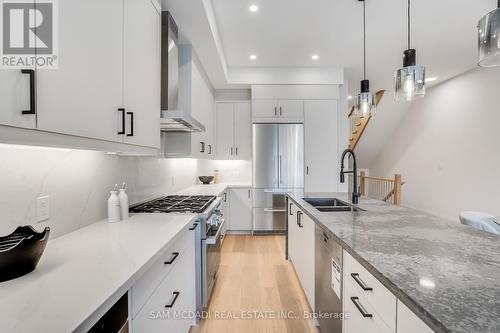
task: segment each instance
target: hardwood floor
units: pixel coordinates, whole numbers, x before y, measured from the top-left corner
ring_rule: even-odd
[[[200,325],[192,328],[190,333],[279,333],[283,332],[296,333],[319,333],[318,329],[313,324],[312,319],[304,318],[304,312],[310,313],[309,307],[291,264],[284,259],[285,236],[254,236],[228,235],[223,244],[219,274],[208,311],[209,317],[201,321]]]

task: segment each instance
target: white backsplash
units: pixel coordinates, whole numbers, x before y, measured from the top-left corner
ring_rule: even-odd
[[[218,169],[220,173],[220,182],[226,183],[241,184],[252,184],[252,160],[198,160],[198,175],[202,176],[208,176],[213,175],[213,170]]]
[[[126,181],[131,204],[157,195],[172,193],[178,190],[195,184],[197,179],[197,160],[189,159],[169,160],[150,157],[125,157],[107,154],[100,152],[5,145],[0,145],[0,209],[1,213],[0,228],[0,235],[8,234],[18,226],[31,224],[40,230],[47,226],[51,226],[51,238],[57,237],[105,218],[107,214],[107,200],[110,189],[115,185]],[[36,220],[36,197],[50,195],[50,219],[39,224]]]

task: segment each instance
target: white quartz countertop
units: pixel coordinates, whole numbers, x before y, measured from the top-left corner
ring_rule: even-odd
[[[201,184],[192,186],[188,188],[178,192],[177,194],[182,195],[214,195],[219,196],[228,188],[251,188],[252,186],[251,184],[237,183],[221,183],[217,184],[211,184],[205,185]]]
[[[96,314],[102,315],[107,309],[103,309],[108,302],[115,301],[129,289],[134,283],[159,257],[163,251],[182,229],[195,220],[196,214],[137,214],[131,216],[130,220],[116,223],[98,222],[48,242],[47,247],[36,270],[29,274],[17,279],[0,283],[0,332],[12,333],[23,332],[48,332],[52,333],[85,332],[94,324]]]

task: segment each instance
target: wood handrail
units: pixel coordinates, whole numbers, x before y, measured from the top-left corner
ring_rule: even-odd
[[[367,176],[364,171],[361,171],[359,177],[358,175],[360,185],[359,189],[362,196],[367,196],[375,199],[380,200],[387,202],[392,198],[392,202],[396,205],[401,205],[401,188],[406,183],[402,181],[402,175],[396,174],[393,179],[388,179],[379,177]]]
[[[360,125],[356,124],[356,128],[351,134],[350,142],[349,144],[349,148],[354,150],[360,139],[370,120],[372,116],[371,115],[367,115],[359,118],[359,124]],[[377,106],[380,102],[385,92],[385,90],[381,90],[376,92],[375,97],[375,102]],[[351,117],[354,111],[354,106],[353,106],[348,116],[349,117]]]

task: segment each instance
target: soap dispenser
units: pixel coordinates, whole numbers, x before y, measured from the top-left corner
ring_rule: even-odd
[[[121,189],[120,189],[118,197],[119,197],[120,211],[120,215],[122,220],[128,220],[129,218],[129,200],[128,196],[126,192],[126,183],[124,182]]]
[[[114,190],[110,191],[110,196],[108,200],[108,222],[119,222],[120,220],[120,201],[118,195],[118,186],[119,185],[115,184]]]

